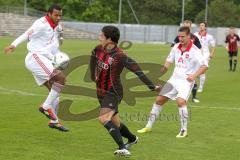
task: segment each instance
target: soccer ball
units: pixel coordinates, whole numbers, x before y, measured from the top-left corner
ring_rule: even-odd
[[[63,70],[67,68],[70,62],[70,58],[69,57],[66,53],[62,52],[59,51],[59,52],[54,55],[53,60],[53,64],[56,69],[58,69]]]

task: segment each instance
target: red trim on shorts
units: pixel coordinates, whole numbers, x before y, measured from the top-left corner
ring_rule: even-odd
[[[36,61],[44,71],[44,72],[50,76],[53,74],[50,72],[50,71],[41,60],[37,55],[38,54],[33,54],[33,56]]]

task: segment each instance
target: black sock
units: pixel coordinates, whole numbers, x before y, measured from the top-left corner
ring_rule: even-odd
[[[192,98],[195,99],[196,98],[197,90],[197,84],[195,83],[193,88],[192,91]]]
[[[237,64],[237,60],[234,60],[234,67],[233,69],[235,72]]]
[[[136,136],[131,133],[127,127],[128,126],[126,126],[122,123],[121,123],[119,128],[122,136],[126,138],[131,142],[135,141],[136,140]]]
[[[229,60],[230,70],[232,70],[232,60]]]
[[[120,150],[121,149],[125,148],[125,145],[124,145],[120,131],[114,124],[112,121],[108,121],[104,123],[104,127],[108,130],[109,133],[117,144],[118,144]]]

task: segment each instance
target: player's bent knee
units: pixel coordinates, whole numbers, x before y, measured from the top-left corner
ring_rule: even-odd
[[[169,99],[163,96],[157,96],[155,104],[156,103],[158,105],[162,105]]]
[[[59,84],[65,85],[66,79],[65,75],[61,72],[60,73],[54,76],[53,78],[54,82],[61,83]]]
[[[99,116],[98,119],[101,124],[103,124],[107,121],[109,121],[111,120],[106,117],[107,116],[101,115],[103,116]]]
[[[186,106],[186,101],[183,99],[177,99],[177,103],[178,107]]]

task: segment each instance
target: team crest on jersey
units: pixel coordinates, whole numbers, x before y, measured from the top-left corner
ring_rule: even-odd
[[[186,53],[185,58],[189,58],[189,54],[187,54]]]
[[[115,58],[109,57],[108,60],[108,64],[112,65],[111,64],[113,63],[114,59]]]
[[[179,62],[183,63],[183,58],[181,56],[178,60],[178,63],[181,63]]]

